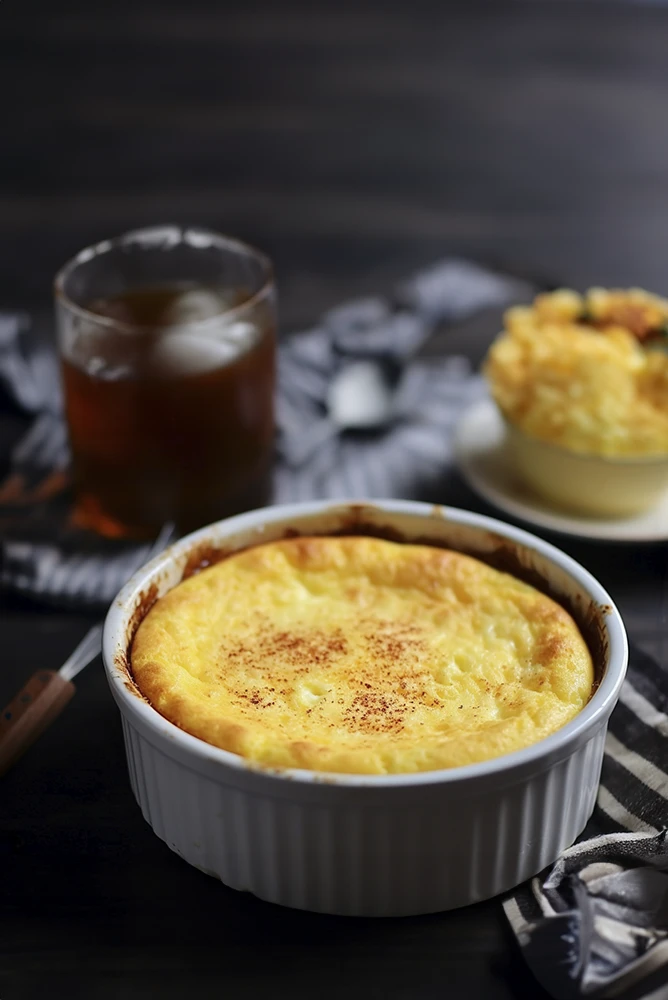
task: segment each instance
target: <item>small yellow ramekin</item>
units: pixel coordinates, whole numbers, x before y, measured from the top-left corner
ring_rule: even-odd
[[[668,488],[668,455],[633,458],[613,458],[591,454],[582,454],[529,436],[504,417],[508,449],[512,460],[520,476],[535,492],[548,501],[584,514],[613,517],[626,517],[645,511],[657,503]]]

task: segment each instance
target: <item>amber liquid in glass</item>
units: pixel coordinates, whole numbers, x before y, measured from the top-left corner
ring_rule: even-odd
[[[153,537],[164,523],[173,520],[181,532],[268,502],[274,423],[275,332],[270,308],[254,305],[252,319],[229,313],[230,306],[244,302],[244,292],[172,286],[134,291],[116,297],[87,303],[87,310],[128,325],[122,328],[86,327],[63,361],[64,388],[74,465],[77,523],[108,536]]]

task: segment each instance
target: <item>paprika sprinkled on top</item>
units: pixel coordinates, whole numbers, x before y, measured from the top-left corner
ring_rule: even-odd
[[[585,705],[592,691],[593,671],[590,653],[572,618],[561,606],[533,587],[466,555],[426,545],[401,544],[368,537],[290,538],[257,546],[233,555],[181,583],[155,604],[137,630],[131,653],[132,673],[141,692],[167,719],[209,743],[244,756],[257,765],[275,768],[298,767],[330,772],[393,773],[430,770],[481,761],[535,742],[564,725]]]

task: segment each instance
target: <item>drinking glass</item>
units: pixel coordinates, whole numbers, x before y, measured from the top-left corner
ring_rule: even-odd
[[[276,297],[271,263],[265,255],[236,240],[202,229],[167,226],[137,230],[80,251],[56,276],[55,289],[58,342],[73,463],[76,523],[106,535],[143,538],[155,535],[166,521],[173,521],[181,532],[269,502],[274,420]]]

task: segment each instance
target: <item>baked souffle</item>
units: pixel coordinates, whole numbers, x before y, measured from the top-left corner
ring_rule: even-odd
[[[160,714],[187,732],[262,767],[373,774],[411,773],[459,766],[487,760],[536,743],[569,722],[586,704],[593,689],[593,659],[575,622],[563,607],[535,588],[472,557],[428,545],[401,544],[369,537],[299,537],[258,545],[232,555],[180,583],[153,605],[136,632],[131,651],[131,668],[137,688]]]
[[[668,454],[668,301],[639,289],[621,290],[593,288],[583,295],[567,289],[537,296],[532,305],[512,307],[504,316],[504,329],[489,351],[483,368],[493,396],[506,420],[528,436],[581,454],[613,458],[651,458]]]

